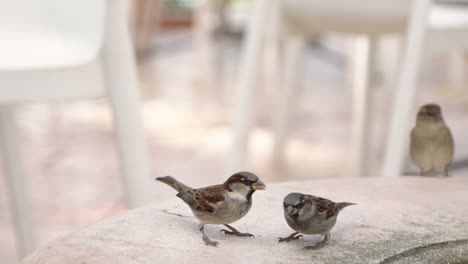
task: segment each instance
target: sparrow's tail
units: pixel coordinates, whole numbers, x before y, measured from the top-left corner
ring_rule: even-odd
[[[189,187],[182,183],[178,181],[174,178],[170,176],[167,176],[163,177],[159,177],[155,179],[162,182],[170,186],[179,192],[184,192],[192,188]]]
[[[338,210],[341,210],[346,207],[352,205],[357,205],[354,203],[345,202],[341,202],[337,204],[338,206]]]

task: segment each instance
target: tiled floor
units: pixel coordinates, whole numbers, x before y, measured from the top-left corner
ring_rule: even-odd
[[[108,103],[102,99],[97,101],[42,105],[25,105],[19,109],[19,121],[30,190],[34,208],[33,212],[40,245],[58,236],[125,210],[123,202],[112,123]],[[238,63],[239,42],[229,41],[224,44],[225,64],[222,71],[225,85],[212,85],[198,76],[199,62],[195,59],[189,36],[183,35],[166,42],[159,42],[160,49],[155,55],[140,65],[140,73],[142,84],[144,121],[150,147],[154,176],[172,175],[193,186],[212,184],[225,179],[224,168],[231,136],[230,123],[233,88]],[[346,177],[349,171],[350,91],[344,68],[329,63],[324,56],[317,56],[317,50],[311,49],[307,56],[306,77],[292,125],[286,165],[283,169],[269,169],[269,152],[271,145],[271,120],[275,91],[264,85],[260,89],[262,94],[256,126],[253,135],[248,169],[256,172],[264,182],[325,177]],[[468,157],[467,119],[468,113],[467,99],[462,92],[448,89],[444,70],[445,56],[434,56],[424,62],[421,87],[418,91],[417,105],[432,101],[439,102],[443,107],[447,122],[452,128],[457,144],[456,160],[460,161]],[[0,237],[0,257],[2,263],[15,263],[14,240],[4,180],[0,184]],[[376,91],[375,118],[373,124],[376,131],[382,131],[387,118],[389,88],[379,87]],[[155,201],[173,197],[173,191],[155,182],[154,187],[159,193]],[[468,170],[463,162],[452,172],[456,178],[468,175]],[[375,147],[375,159],[371,164],[378,164],[380,149]],[[378,137],[371,140],[376,146],[383,140]]]

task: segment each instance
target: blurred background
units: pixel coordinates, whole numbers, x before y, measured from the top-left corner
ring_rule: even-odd
[[[233,134],[232,120],[247,22],[252,10],[252,1],[246,0],[207,1],[203,0],[129,0],[128,11],[129,24],[137,63],[143,123],[150,154],[152,177],[171,175],[194,187],[218,183],[229,177],[226,167]],[[32,217],[39,245],[72,231],[116,214],[127,209],[119,170],[118,155],[109,103],[106,99],[22,104],[17,110],[17,122],[27,180],[27,189],[32,201]],[[244,169],[253,171],[265,182],[285,181],[350,176],[352,103],[349,72],[354,38],[350,35],[327,33],[308,39],[302,79],[298,87],[294,113],[291,117],[285,161],[277,166],[270,165],[274,126],[272,118],[278,91],[274,84],[275,74],[270,65],[279,62],[265,55],[258,88],[259,99],[255,101],[256,115],[249,146],[249,156]],[[422,57],[421,76],[410,118],[412,125],[419,105],[437,101],[442,107],[446,121],[451,128],[457,145],[452,173],[454,177],[466,177],[468,152],[467,121],[468,111],[467,84],[465,80],[454,82],[449,53],[427,53]],[[382,154],[382,146],[391,103],[388,99],[395,85],[394,76],[398,69],[396,62],[400,37],[396,34],[390,34],[378,40],[376,66],[372,70],[372,88],[375,97],[371,109],[374,114],[370,122],[375,136],[369,138],[373,155],[368,160],[371,175],[377,175]],[[0,180],[0,258],[3,263],[16,263],[13,223],[6,193],[6,181]],[[173,190],[154,182],[155,202],[175,197]],[[418,170],[408,162],[404,174],[418,174]]]

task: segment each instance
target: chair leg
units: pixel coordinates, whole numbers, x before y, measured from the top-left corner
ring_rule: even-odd
[[[412,105],[417,84],[418,84],[418,76],[422,54],[422,50],[426,32],[427,19],[430,5],[430,0],[414,0],[412,6],[408,26],[406,44],[404,48],[404,53],[402,61],[401,70],[391,112],[391,118],[388,133],[381,174],[386,177],[396,177],[401,175],[405,158],[405,147],[408,143],[409,135],[409,116]]]
[[[355,176],[368,176],[370,167],[368,157],[371,140],[371,129],[372,111],[371,107],[373,100],[373,92],[370,88],[373,65],[375,61],[375,50],[376,42],[375,38],[367,36],[360,36],[355,38],[354,49],[355,58],[353,60],[353,85],[352,136],[352,174]]]
[[[18,252],[19,257],[22,258],[32,252],[36,246],[31,214],[31,209],[29,195],[25,180],[25,174],[23,170],[19,146],[17,137],[18,133],[14,118],[14,109],[10,106],[0,106],[0,139],[3,150],[3,164],[5,172],[8,196],[14,224],[16,231],[16,236]]]
[[[250,132],[255,115],[257,86],[257,81],[260,70],[260,64],[262,60],[262,51],[264,39],[264,33],[267,26],[267,17],[271,4],[271,0],[256,0],[254,3],[253,12],[250,19],[245,42],[244,47],[242,63],[240,67],[239,84],[236,92],[233,113],[233,139],[227,166],[228,173],[244,169],[246,160],[248,142]]]
[[[399,66],[401,55],[402,36],[398,35],[394,35],[390,36],[379,36],[378,40],[376,44],[376,57],[378,57],[376,60],[377,65],[376,66],[377,70],[381,73],[380,77],[381,81],[378,83],[383,85],[385,89],[393,89],[395,86],[395,80],[397,79],[398,73],[397,69]],[[375,83],[373,79],[373,83]]]
[[[199,88],[203,88],[203,95],[210,93],[211,96],[215,96],[217,100],[221,101],[222,97],[223,71],[222,49],[223,39],[223,14],[227,4],[227,0],[200,0],[195,8],[193,32],[195,49],[194,70],[194,78],[196,82],[202,84]],[[202,68],[196,65],[204,65]]]
[[[297,101],[296,93],[299,83],[303,60],[306,47],[305,38],[301,36],[292,36],[287,38],[285,45],[285,52],[284,56],[285,60],[284,75],[278,96],[277,107],[274,117],[274,121],[275,131],[272,155],[272,164],[277,166],[283,164],[285,148],[287,140],[290,125],[291,113],[294,112],[295,101]]]
[[[152,201],[152,194],[150,168],[148,153],[141,117],[139,98],[139,90],[134,58],[127,27],[125,8],[121,1],[110,1],[109,21],[103,51],[104,73],[110,99],[113,110],[114,122],[118,140],[122,171],[123,180],[125,188],[128,207],[132,208],[144,205]]]
[[[465,51],[461,49],[459,50],[455,50],[450,53],[449,71],[450,77],[449,75],[450,81],[450,88],[452,93],[457,94],[461,92],[465,85],[465,79],[466,79],[465,75],[467,74],[466,70]]]

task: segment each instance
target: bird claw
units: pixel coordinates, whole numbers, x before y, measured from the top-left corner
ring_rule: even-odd
[[[220,242],[210,240],[209,237],[205,236],[203,236],[203,240],[205,243],[205,245],[214,246],[212,247],[217,247],[219,243]]]
[[[252,237],[256,238],[255,237],[253,234],[247,233],[243,233],[231,231],[225,229],[221,229],[223,230],[220,230],[220,232],[223,232],[227,235],[234,235],[242,237]]]
[[[219,243],[220,242],[214,241],[205,241],[205,244],[208,245],[215,247],[217,247]]]
[[[278,243],[281,242],[288,242],[293,240],[297,240],[303,237],[302,235],[298,235],[296,236],[290,236],[283,238],[278,238]]]
[[[318,242],[317,244],[311,246],[307,246],[303,248],[309,250],[314,250],[319,249],[325,246],[326,242],[327,241],[320,241],[322,242]]]

